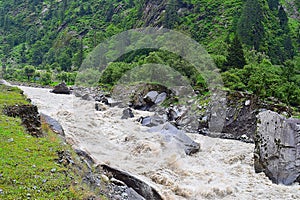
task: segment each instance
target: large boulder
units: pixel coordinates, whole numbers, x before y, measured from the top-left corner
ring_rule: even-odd
[[[190,155],[199,151],[200,149],[200,144],[194,141],[188,136],[186,135],[184,131],[178,129],[173,125],[170,123],[168,122],[164,124],[159,126],[154,127],[149,130],[151,132],[158,132],[162,134],[167,142],[174,142],[176,143],[178,147],[183,149],[187,155]]]
[[[41,113],[40,116],[42,121],[43,121],[48,124],[52,131],[62,136],[65,136],[64,130],[59,122],[55,119],[43,113]]]
[[[275,183],[289,185],[295,182],[300,182],[300,119],[287,119],[277,113],[270,111],[265,111],[258,114],[258,122],[257,131],[255,137],[255,165],[254,165],[256,173],[263,172]]]
[[[53,90],[51,90],[52,93],[59,94],[69,94],[71,93],[70,88],[66,85],[67,84],[63,82],[59,84],[54,87]]]

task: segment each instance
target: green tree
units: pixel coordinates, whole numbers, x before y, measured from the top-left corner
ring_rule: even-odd
[[[273,10],[277,10],[279,5],[279,0],[268,0],[268,4],[270,9]]]
[[[228,67],[243,68],[246,64],[245,56],[244,55],[243,48],[238,36],[236,35],[231,43],[230,47],[229,45],[227,60],[226,65]]]
[[[166,5],[166,10],[164,20],[163,26],[164,24],[165,28],[172,29],[176,24],[179,18],[178,17],[177,11],[178,7],[178,4],[176,0],[169,0],[167,6]]]
[[[243,7],[240,19],[239,20],[237,28],[237,31],[242,42],[252,47],[254,47],[255,50],[259,50],[261,44],[264,36],[264,29],[263,22],[264,20],[263,11],[259,0],[246,0]]]
[[[30,78],[34,75],[35,71],[35,70],[34,66],[28,65],[24,67],[24,71],[26,76],[27,76],[27,80],[30,81]]]
[[[283,7],[284,6],[280,6],[278,13],[278,15],[280,23],[281,28],[284,30],[288,29],[288,18],[286,13]]]

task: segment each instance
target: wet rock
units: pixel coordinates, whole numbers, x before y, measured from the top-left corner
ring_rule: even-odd
[[[255,136],[255,154],[254,158],[255,160],[254,165],[256,173],[263,172],[275,183],[289,185],[295,182],[300,182],[300,119],[287,119],[277,113],[270,111],[265,111],[258,114],[258,123],[257,132]]]
[[[40,115],[39,115],[37,107],[32,105],[17,105],[13,106],[8,106],[3,109],[3,113],[11,117],[20,117],[22,121],[22,125],[25,126],[26,130],[33,136],[40,137],[43,135],[41,129]]]
[[[52,131],[53,131],[58,134],[62,136],[66,136],[65,135],[64,131],[60,123],[56,120],[49,116],[45,114],[41,113],[40,115],[42,121],[43,120],[48,124]]]
[[[157,97],[159,94],[157,91],[151,91],[149,92],[145,95],[143,99],[144,99],[144,101],[151,105],[151,104],[154,105]]]
[[[131,109],[130,108],[126,108],[128,109],[123,110],[123,117],[122,115],[121,119],[126,119],[135,117],[134,116],[134,115]]]
[[[66,83],[63,82],[55,86],[53,90],[50,92],[57,94],[70,94],[71,92],[69,88],[66,84]]]
[[[158,94],[154,103],[157,104],[163,103],[167,98],[167,93],[165,92],[161,92],[163,93]]]
[[[195,112],[191,111],[191,108],[186,106],[180,105],[182,106],[173,106],[167,110],[167,120],[175,124],[178,128],[183,130],[187,132],[196,133],[198,133],[199,127],[199,122],[198,118],[201,116],[198,116]]]
[[[84,100],[90,101],[93,100],[92,96],[91,98],[89,94],[83,94],[85,95],[81,96],[81,99]]]
[[[170,141],[173,139],[175,140],[179,147],[183,148],[186,154],[189,155],[190,155],[199,151],[200,149],[200,144],[197,143],[187,136],[184,131],[178,129],[173,125],[170,123],[168,122],[163,125],[156,127],[151,128],[149,131],[152,132],[160,132],[165,137],[166,141]]]
[[[166,120],[157,115],[153,115],[155,116],[150,116],[142,117],[138,120],[143,126],[152,127],[160,125],[165,123],[166,121]]]
[[[179,115],[178,111],[173,108],[169,108],[167,112],[167,116],[169,121],[176,121],[178,119]]]
[[[105,111],[107,108],[101,103],[95,103],[95,110],[98,111]]]
[[[112,174],[114,178],[123,182],[129,187],[127,188],[132,188],[135,192],[127,193],[129,198],[129,194],[133,197],[129,199],[145,199],[158,200],[162,200],[162,198],[158,192],[152,187],[148,184],[144,182],[132,175],[127,172],[117,169],[107,165],[101,165],[102,168],[106,171]],[[123,191],[121,194],[122,195]]]

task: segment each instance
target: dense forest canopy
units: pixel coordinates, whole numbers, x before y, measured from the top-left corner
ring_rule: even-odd
[[[228,89],[252,92],[263,98],[274,97],[289,105],[299,106],[300,98],[300,57],[299,53],[300,45],[300,1],[294,0],[167,0],[160,1],[148,0],[57,0],[6,0],[0,2],[0,58],[3,77],[10,80],[31,81],[47,84],[57,81],[65,81],[71,84],[75,81],[76,73],[85,58],[96,46],[107,38],[126,30],[143,27],[162,27],[177,30],[191,37],[205,47],[222,73],[225,85]],[[168,64],[189,78],[196,90],[205,91],[205,85],[201,77],[189,74],[192,70],[188,63],[184,62],[177,56],[167,52],[151,50],[146,50],[131,53],[127,58],[120,59],[110,65],[107,71],[101,79],[101,84],[112,85],[125,71],[154,59],[157,63]]]

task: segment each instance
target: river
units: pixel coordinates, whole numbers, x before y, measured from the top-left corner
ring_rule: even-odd
[[[191,156],[185,155],[183,151],[171,142],[167,144],[159,133],[149,133],[147,127],[143,127],[136,120],[141,116],[151,115],[152,113],[140,111],[134,111],[135,117],[130,119],[121,119],[123,109],[106,107],[101,111],[96,112],[94,102],[82,100],[71,95],[59,95],[51,93],[46,89],[19,86],[23,91],[42,112],[58,120],[65,130],[67,141],[75,147],[80,148],[90,153],[97,163],[105,163],[133,174],[157,189],[166,200],[185,199],[197,200],[204,199],[223,199],[227,200],[238,199],[300,199],[300,186],[296,184],[291,186],[277,185],[272,183],[263,173],[255,174],[253,164],[253,153],[254,145],[232,140],[215,139],[196,134],[187,134],[201,145],[201,151]]]

